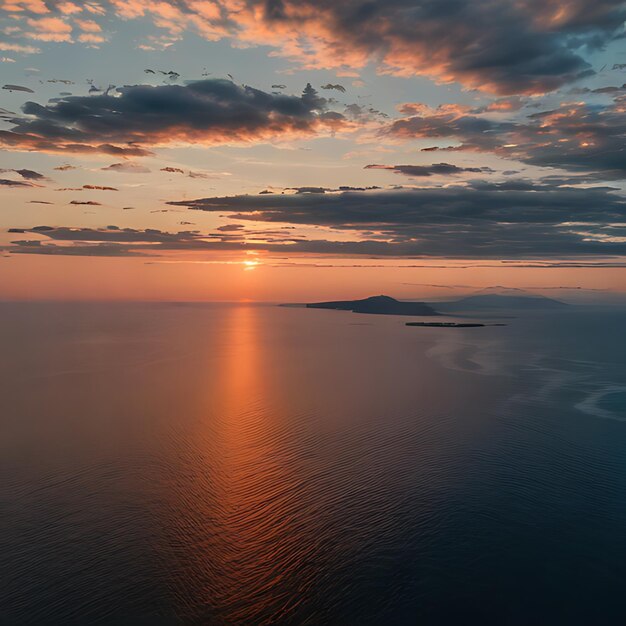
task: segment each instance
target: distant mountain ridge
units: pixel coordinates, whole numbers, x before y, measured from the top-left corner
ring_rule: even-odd
[[[357,313],[394,315],[425,316],[435,316],[439,313],[431,306],[422,302],[402,302],[388,296],[380,295],[359,300],[345,301],[337,301],[313,303],[306,304],[307,308],[338,310],[351,311]]]
[[[484,309],[546,310],[560,309],[570,306],[563,302],[543,296],[534,294],[527,294],[520,290],[512,290],[516,295],[510,295],[502,293],[478,293],[455,301],[441,302],[434,305],[441,311],[454,311]],[[522,295],[517,295],[521,292]]]
[[[525,311],[558,310],[571,306],[566,303],[540,295],[531,293],[518,289],[507,289],[494,287],[486,289],[458,300],[426,303],[421,301],[400,301],[385,295],[372,296],[364,299],[321,302],[298,305],[281,305],[285,306],[303,306],[307,308],[350,311],[357,313],[392,315],[423,316],[452,315],[463,312],[476,311],[498,311],[502,310]]]

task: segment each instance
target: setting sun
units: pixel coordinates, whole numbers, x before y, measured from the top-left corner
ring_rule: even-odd
[[[256,260],[248,260],[241,262],[244,266],[244,270],[249,271],[249,270],[253,270],[258,266],[260,265],[260,262]]]

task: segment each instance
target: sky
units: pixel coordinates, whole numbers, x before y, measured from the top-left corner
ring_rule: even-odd
[[[499,284],[571,300],[623,298],[626,291],[626,4],[612,0],[348,0],[194,0],[73,2],[68,0],[0,0],[0,299],[252,301],[301,301],[387,294],[402,298],[447,298]]]

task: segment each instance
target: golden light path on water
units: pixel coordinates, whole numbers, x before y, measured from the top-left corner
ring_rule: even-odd
[[[174,504],[179,509],[168,522],[170,536],[165,551],[178,561],[177,574],[170,576],[178,599],[195,614],[202,605],[218,619],[233,623],[256,623],[265,616],[274,618],[292,611],[299,601],[288,581],[301,579],[303,591],[307,584],[304,570],[312,566],[307,557],[316,547],[312,515],[304,498],[296,450],[289,445],[286,423],[289,407],[268,406],[268,398],[280,399],[289,405],[289,393],[273,375],[259,327],[258,308],[243,305],[230,308],[221,329],[223,342],[230,345],[216,373],[210,365],[210,374],[219,376],[206,387],[210,392],[204,400],[204,417],[196,421],[196,431],[189,434],[180,452],[184,456],[185,472],[191,472],[192,480],[183,489],[175,488],[173,494],[186,496],[185,515],[181,517],[182,503]],[[277,384],[283,388],[271,391]]]

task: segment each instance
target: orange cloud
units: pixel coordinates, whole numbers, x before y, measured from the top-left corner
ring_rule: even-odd
[[[33,39],[44,41],[59,42],[71,41],[72,26],[62,19],[53,17],[34,19],[31,18],[27,20],[28,25],[34,30],[29,33]]]
[[[99,24],[92,20],[75,19],[75,23],[79,28],[85,32],[94,33],[101,32],[102,29]]]
[[[73,15],[71,14],[81,13],[83,9],[78,5],[72,2],[62,2],[57,7],[60,12],[67,15]]]
[[[43,0],[6,0],[0,7],[3,11],[19,13],[24,12],[29,12],[35,14],[45,14],[50,11]]]

